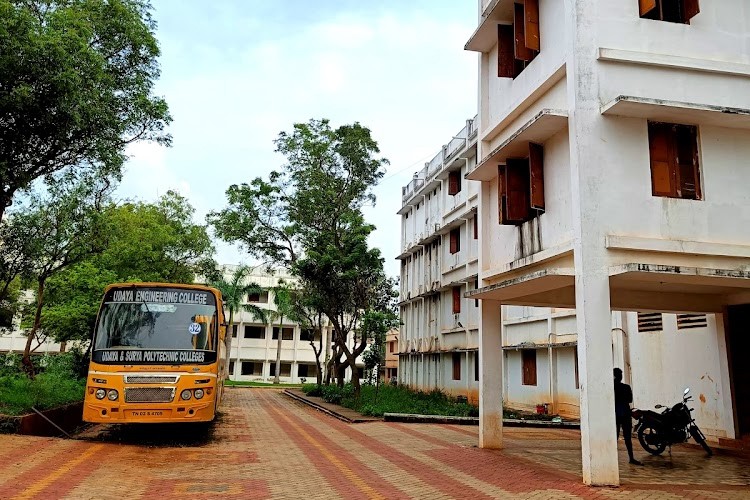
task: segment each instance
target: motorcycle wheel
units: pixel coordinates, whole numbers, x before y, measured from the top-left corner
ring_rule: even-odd
[[[700,444],[703,449],[704,449],[709,457],[713,455],[711,448],[707,445],[706,441],[702,434],[697,428],[691,427],[690,430],[691,435],[696,442]]]
[[[638,431],[638,439],[642,447],[648,452],[654,455],[659,455],[664,452],[667,446],[666,442],[662,437],[657,429],[650,424],[643,424]]]

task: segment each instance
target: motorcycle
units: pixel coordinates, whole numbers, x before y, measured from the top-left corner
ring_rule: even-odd
[[[677,443],[684,443],[691,437],[705,450],[708,457],[713,454],[711,448],[707,445],[705,437],[696,424],[690,413],[694,410],[687,407],[687,402],[692,400],[692,396],[688,396],[690,389],[686,388],[683,394],[683,400],[671,407],[665,407],[661,405],[655,405],[656,409],[666,408],[660,413],[649,410],[632,409],[632,417],[638,421],[635,427],[640,445],[648,452],[654,455],[660,455],[667,447]]]

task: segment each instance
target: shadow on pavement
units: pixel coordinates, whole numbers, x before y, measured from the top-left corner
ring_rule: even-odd
[[[213,422],[183,423],[126,424],[116,424],[98,425],[88,428],[75,437],[82,440],[133,445],[155,447],[200,447],[217,442],[216,429],[217,425],[221,425],[222,415],[219,413]]]

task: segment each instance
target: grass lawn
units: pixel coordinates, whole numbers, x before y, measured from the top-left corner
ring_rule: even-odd
[[[437,390],[429,392],[414,391],[402,386],[395,386],[384,384],[378,387],[370,385],[362,385],[359,399],[355,399],[350,384],[341,389],[334,386],[324,386],[316,393],[316,388],[314,384],[303,386],[303,391],[310,395],[319,395],[328,402],[338,404],[356,410],[364,415],[381,416],[385,413],[397,413],[454,416],[478,416],[478,409],[473,405],[462,402],[458,402],[453,398]]]
[[[83,400],[85,385],[85,380],[79,380],[56,374],[41,373],[33,380],[28,379],[25,375],[11,375],[0,377],[0,414],[11,415],[19,415],[32,413],[32,407],[42,410],[48,409]]]

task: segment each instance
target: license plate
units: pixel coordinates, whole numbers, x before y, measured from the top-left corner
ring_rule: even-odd
[[[160,417],[164,415],[164,411],[131,411],[131,416],[136,417]]]

